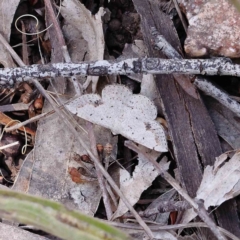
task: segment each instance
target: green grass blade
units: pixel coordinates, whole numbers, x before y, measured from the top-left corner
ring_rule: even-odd
[[[70,240],[111,240],[125,240],[130,239],[128,236],[117,229],[106,224],[92,217],[80,213],[80,212],[68,210],[66,207],[56,202],[34,196],[12,191],[4,190],[0,190],[0,216],[4,218],[15,220],[21,223],[33,225],[40,229],[63,239]]]

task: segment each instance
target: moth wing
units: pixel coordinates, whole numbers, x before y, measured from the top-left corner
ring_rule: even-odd
[[[150,99],[145,96],[141,95],[132,95],[128,102],[126,104],[128,107],[132,109],[131,112],[132,115],[137,116],[143,120],[152,120],[156,119],[157,115],[157,110],[154,104]]]
[[[131,117],[131,119],[125,117],[123,122],[119,123],[122,125],[121,129],[120,134],[131,140],[144,146],[159,152],[167,152],[168,150],[166,137],[163,128],[158,122],[154,121],[143,121],[139,119],[135,119]]]
[[[119,102],[124,103],[122,102],[127,102],[128,100],[132,95],[132,93],[129,88],[123,85],[119,85],[115,84],[113,85],[108,85],[103,89],[102,94],[102,99],[104,103],[110,103],[112,102],[116,104]]]
[[[102,103],[102,101],[101,97],[97,94],[86,94],[76,98],[67,104],[66,103],[66,108],[71,112],[74,114],[78,113],[77,112],[77,109],[82,107],[88,104],[93,105],[97,105]]]

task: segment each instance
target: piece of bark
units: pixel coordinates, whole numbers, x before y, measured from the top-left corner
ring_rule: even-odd
[[[174,80],[171,75],[156,75],[157,85],[161,97],[166,119],[168,123],[170,135],[174,146],[174,153],[179,169],[181,181],[186,188],[190,196],[194,197],[199,186],[202,176],[202,170],[201,163],[205,166],[208,164],[212,165],[215,161],[215,157],[219,156],[222,152],[218,137],[215,128],[201,99],[195,99],[185,93]],[[182,49],[180,43],[170,18],[160,11],[156,2],[152,1],[143,2],[140,0],[133,0],[135,7],[141,18],[141,27],[143,34],[144,40],[148,48],[150,57],[165,57],[153,48],[150,36],[150,28],[155,27],[176,50]],[[217,214],[219,225],[235,234],[235,235],[240,236],[237,213],[234,199],[218,207]]]

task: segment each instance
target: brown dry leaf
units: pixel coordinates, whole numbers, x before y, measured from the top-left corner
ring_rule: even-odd
[[[229,1],[225,0],[196,0],[192,1],[184,0],[178,0],[181,6],[183,7],[189,22],[189,25],[187,34],[187,38],[185,42],[185,49],[186,53],[190,56],[199,57],[209,55],[217,55],[229,57],[236,58],[240,57],[240,44],[239,40],[240,36],[240,31],[239,27],[240,23],[240,14],[234,6]]]
[[[11,26],[15,12],[20,1],[18,0],[1,0],[0,3],[0,31],[4,38],[9,42],[10,38],[11,28]],[[0,42],[0,64],[4,66],[5,67],[15,67],[15,65],[11,57],[11,56],[4,46]]]
[[[85,171],[84,168],[80,167],[78,169],[74,167],[69,167],[68,170],[70,176],[73,182],[77,183],[81,183],[82,184],[87,182],[96,181],[97,181],[97,180],[96,176],[94,179],[92,176],[87,175],[86,169]]]

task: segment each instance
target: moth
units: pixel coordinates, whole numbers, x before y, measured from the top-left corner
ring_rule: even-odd
[[[97,94],[85,94],[75,99],[66,105],[68,110],[79,117],[98,125],[102,126],[111,130],[113,134],[120,134],[129,139],[137,143],[159,152],[164,152],[168,151],[167,142],[163,127],[155,120],[157,116],[157,110],[152,101],[145,96],[138,94],[134,94],[126,87],[122,85],[117,84],[113,85],[109,85],[104,88],[102,92],[102,97]]]

